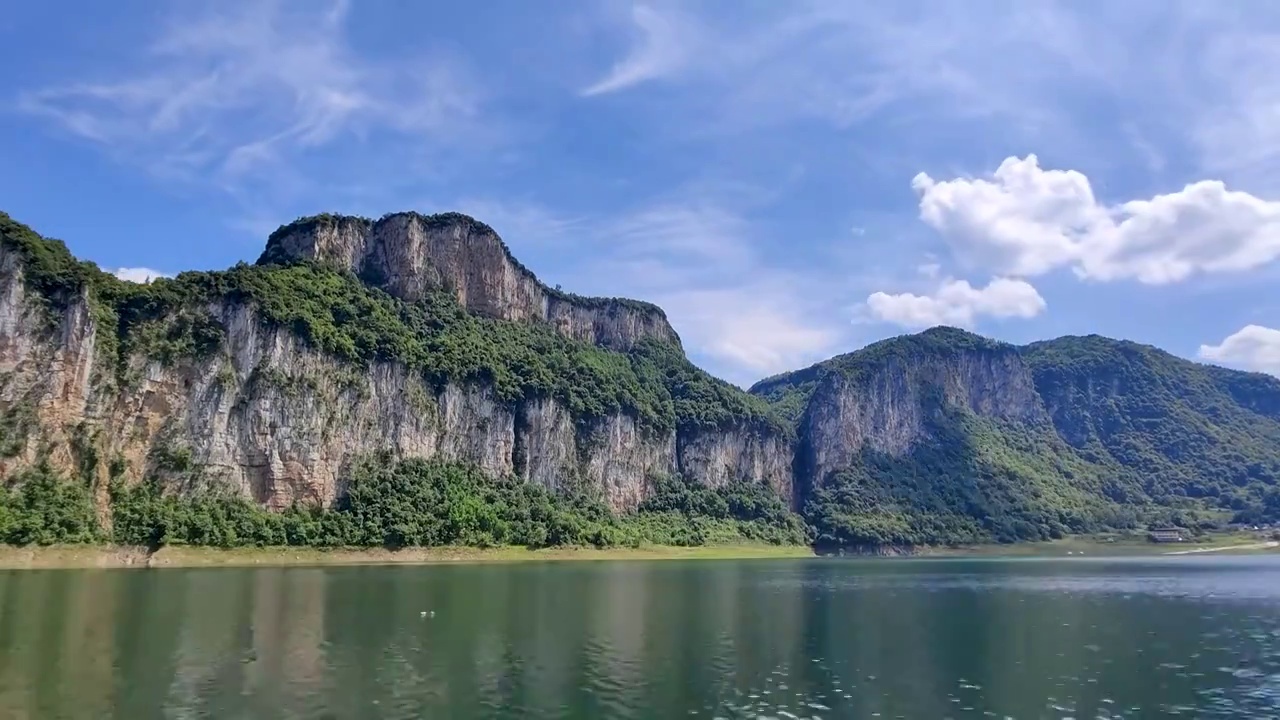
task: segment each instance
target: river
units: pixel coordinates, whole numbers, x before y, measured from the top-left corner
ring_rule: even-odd
[[[1045,718],[1280,718],[1280,556],[1192,556],[1131,559],[966,559],[563,562],[468,566],[16,571],[0,573],[0,718],[309,718],[791,718]]]

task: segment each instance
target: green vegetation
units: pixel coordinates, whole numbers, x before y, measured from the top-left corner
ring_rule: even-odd
[[[1189,362],[1149,346],[1092,336],[1063,338],[1029,345],[1023,352],[1059,434],[1086,459],[1114,473],[1116,502],[1210,508],[1238,514],[1241,521],[1280,520],[1280,499],[1275,498],[1280,471],[1280,381],[1265,375],[1238,372]]]
[[[62,478],[44,465],[17,474],[11,481],[11,486],[0,486],[0,543],[15,545],[67,543],[91,543],[103,539],[95,514],[91,494],[86,484]]]
[[[35,401],[29,396],[12,399],[0,414],[0,457],[9,458],[19,455],[25,446],[29,436],[38,424]]]
[[[1126,513],[1097,497],[1098,478],[1053,437],[1013,423],[993,421],[935,405],[926,429],[932,438],[901,458],[865,450],[851,467],[834,473],[815,489],[804,508],[805,517],[813,524],[819,546],[942,545],[1045,540],[1112,527],[1134,527],[1139,517],[1131,510]]]
[[[791,512],[773,490],[763,485],[734,483],[715,489],[709,488],[691,479],[670,476],[655,479],[650,494],[639,508],[639,512],[628,519],[628,524],[649,542],[666,545],[691,546],[740,542],[744,539],[780,545],[789,544],[805,544],[808,540],[808,530],[800,517]]]
[[[209,308],[247,306],[266,324],[287,329],[313,347],[358,369],[380,361],[401,362],[436,383],[475,382],[492,387],[498,399],[512,403],[535,397],[555,397],[581,422],[627,411],[649,430],[693,432],[730,425],[786,437],[788,426],[762,401],[694,367],[677,346],[655,340],[642,341],[628,354],[565,339],[546,326],[484,319],[468,314],[443,290],[417,303],[405,303],[347,273],[314,262],[287,262],[279,242],[290,230],[369,220],[325,215],[303,219],[274,233],[258,265],[240,264],[221,272],[189,272],[143,285],[123,282],[91,263],[77,261],[62,242],[45,238],[0,213],[0,244],[20,255],[29,293],[45,310],[50,331],[56,331],[72,307],[83,302],[93,317],[104,367],[95,368],[97,380],[129,384],[138,370],[137,357],[170,365],[224,353],[225,329]],[[149,464],[171,478],[184,478],[185,498],[163,493],[155,480],[132,488],[111,486],[112,539],[120,543],[213,545],[422,546],[451,545],[631,545],[650,542],[692,546],[728,542],[802,543],[805,527],[765,488],[732,487],[712,491],[681,480],[659,479],[661,503],[620,519],[580,493],[554,494],[512,478],[491,479],[466,468],[411,461],[395,464],[384,458],[357,468],[343,505],[331,510],[296,508],[273,514],[244,499],[200,487],[187,447],[156,446]],[[55,492],[51,473],[45,471],[11,478],[2,498],[4,539],[22,543],[82,542],[99,537],[91,497],[82,483],[67,483],[65,492]],[[26,404],[16,403],[0,419],[0,450],[9,455],[19,453],[35,419]],[[272,384],[289,393],[314,391],[307,381],[270,368],[253,368],[246,382]],[[549,290],[552,296],[597,308],[624,307],[662,314],[655,306],[631,301],[583,298]],[[481,232],[489,229],[464,216],[417,216],[427,224],[470,222]],[[90,442],[80,462],[98,462]],[[218,381],[230,386],[236,375],[224,370]],[[426,408],[433,400],[424,396],[413,401]]]
[[[14,545],[94,542],[109,539],[117,544],[149,546],[182,545],[223,547],[264,546],[352,547],[525,546],[533,548],[567,546],[615,547],[648,544],[692,546],[754,542],[777,545],[805,543],[804,525],[767,486],[734,485],[713,490],[689,481],[671,478],[656,479],[655,494],[635,513],[615,517],[602,503],[580,491],[554,492],[511,476],[495,478],[464,465],[418,460],[396,461],[382,454],[357,465],[350,479],[347,493],[333,509],[294,507],[274,513],[232,493],[208,489],[187,497],[165,492],[155,480],[126,488],[116,479],[109,488],[112,523],[110,534],[99,529],[87,484],[62,478],[43,467],[16,476],[13,486],[0,489],[0,542]],[[170,464],[182,470],[188,461],[181,452],[173,452]]]
[[[696,367],[686,359],[682,351],[668,344],[652,340],[641,340],[630,354],[632,368],[643,386],[665,406],[669,396],[676,423],[682,431],[706,430],[740,424],[789,438],[793,432],[791,426],[764,401]]]
[[[952,328],[936,328],[923,333],[886,340],[806,369],[761,381],[751,390],[799,425],[815,393],[828,392],[836,381],[856,388],[870,387],[880,372],[906,364],[930,369],[912,376],[919,387],[910,388],[924,423],[924,439],[900,458],[864,450],[848,467],[814,480],[803,509],[820,545],[843,546],[946,544],[1048,540],[1072,534],[1170,524],[1201,530],[1230,523],[1280,522],[1280,380],[1196,364],[1146,346],[1095,337],[1069,337],[1018,348]],[[940,383],[961,377],[958,360],[981,358],[1000,386],[1013,387],[1020,373],[1034,386],[1035,400],[1048,412],[1018,420],[982,416],[942,401]]]
[[[127,358],[135,354],[171,363],[182,357],[207,357],[221,345],[223,329],[207,312],[200,301],[204,299],[187,294],[180,283],[163,279],[146,285],[127,283],[99,269],[94,263],[76,260],[62,241],[44,238],[0,211],[0,246],[17,252],[23,259],[22,271],[32,299],[43,306],[49,331],[55,330],[71,306],[83,298],[97,330],[97,352],[112,365],[110,377],[119,377],[125,372]]]

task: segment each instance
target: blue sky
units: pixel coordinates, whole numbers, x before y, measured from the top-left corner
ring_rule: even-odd
[[[582,293],[634,296],[663,304],[694,359],[741,385],[889,336],[944,322],[1015,342],[1093,332],[1155,344],[1184,356],[1280,375],[1280,4],[1270,2],[947,2],[534,2],[494,0],[482,4],[243,0],[19,3],[0,16],[0,158],[0,207],[86,257],[129,276],[223,267],[256,257],[271,229],[302,214],[461,210],[489,223],[543,280]]]

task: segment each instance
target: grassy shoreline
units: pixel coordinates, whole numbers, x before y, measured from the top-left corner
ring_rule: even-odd
[[[805,546],[779,546],[760,544],[741,544],[692,547],[646,546],[635,548],[613,548],[567,547],[532,550],[522,547],[477,548],[455,546],[390,550],[379,548],[347,548],[325,549],[283,547],[222,549],[209,547],[167,546],[152,553],[142,547],[56,545],[52,546],[0,546],[0,570],[33,569],[244,567],[375,565],[421,565],[543,562],[554,561],[750,559],[815,557],[812,549]]]

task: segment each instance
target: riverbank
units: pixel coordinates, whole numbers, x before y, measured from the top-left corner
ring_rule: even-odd
[[[742,544],[693,547],[647,546],[636,548],[551,548],[532,550],[521,547],[482,548],[454,547],[413,548],[393,551],[381,548],[314,549],[310,548],[221,548],[169,546],[150,553],[146,548],[110,546],[0,546],[0,569],[145,568],[240,567],[370,565],[414,565],[504,563],[555,561],[746,559],[814,557],[813,550],[804,546],[778,546],[762,544]]]
[[[476,548],[455,546],[390,550],[382,548],[218,548],[169,545],[154,552],[140,547],[102,546],[0,546],[0,569],[151,568],[469,564],[572,561],[761,559],[770,558],[813,558],[816,552],[806,546],[779,546],[764,544],[737,544],[687,547],[649,545],[637,548],[560,547],[532,550],[522,547]],[[1046,542],[950,547],[883,547],[872,550],[846,551],[848,556],[875,557],[1086,557],[1280,552],[1280,542],[1261,540],[1256,533],[1221,533],[1185,543],[1153,543],[1138,535],[1067,538]]]
[[[1153,543],[1143,535],[1113,535],[1069,537],[1054,541],[1018,543],[1007,545],[987,545],[923,549],[918,555],[934,557],[1107,557],[1153,555],[1168,555],[1275,552],[1280,551],[1280,543],[1264,538],[1255,532],[1224,532],[1211,534],[1185,542]]]

